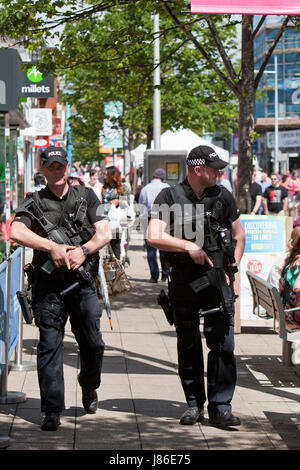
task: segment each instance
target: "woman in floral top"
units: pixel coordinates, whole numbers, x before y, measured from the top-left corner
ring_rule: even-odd
[[[110,243],[112,249],[116,257],[120,259],[121,228],[118,217],[118,209],[122,209],[128,206],[127,198],[129,195],[127,188],[122,184],[120,171],[114,166],[110,166],[105,169],[104,174],[104,184],[102,190],[102,200],[104,205],[104,209],[110,220],[110,224],[113,235],[113,238]]]
[[[288,312],[285,313],[287,322],[294,324],[300,324],[300,227],[295,227],[292,232],[288,247],[289,249],[289,253],[285,261],[281,274],[279,285],[279,291],[284,309],[292,309],[299,306],[299,310]]]

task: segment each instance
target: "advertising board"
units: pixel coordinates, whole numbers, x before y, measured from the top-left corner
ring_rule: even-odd
[[[274,264],[282,263],[285,257],[286,249],[286,217],[274,216],[259,216],[241,215],[240,217],[246,236],[246,241],[245,250],[240,265],[240,318],[241,324],[248,320],[256,320],[260,318],[253,315],[253,308],[251,288],[245,271],[249,270],[263,279],[267,280],[270,269]]]

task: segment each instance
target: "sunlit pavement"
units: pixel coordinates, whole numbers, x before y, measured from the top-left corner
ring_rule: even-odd
[[[112,318],[113,328],[112,332],[104,309],[101,326],[106,347],[101,385],[98,391],[99,407],[96,415],[86,414],[81,404],[81,390],[77,382],[78,366],[78,349],[68,322],[64,342],[64,367],[66,408],[62,414],[59,430],[55,432],[45,432],[40,429],[41,420],[39,390],[36,370],[11,370],[8,377],[8,391],[25,392],[27,399],[21,404],[0,404],[0,435],[10,436],[9,445],[6,450],[150,450],[277,450],[300,449],[300,373],[294,368],[283,367],[281,359],[281,340],[271,327],[242,326],[242,333],[235,335],[238,370],[238,382],[232,405],[234,414],[240,417],[242,424],[237,428],[223,429],[209,425],[206,409],[204,422],[191,426],[181,426],[178,420],[187,407],[177,372],[177,351],[175,330],[167,322],[162,311],[156,302],[157,294],[167,283],[153,284],[149,282],[150,276],[142,238],[133,240],[130,252],[130,266],[125,267],[133,288],[130,293],[112,300]],[[38,338],[38,329],[33,325],[24,324],[23,361],[35,363]],[[203,340],[206,355],[206,346]]]

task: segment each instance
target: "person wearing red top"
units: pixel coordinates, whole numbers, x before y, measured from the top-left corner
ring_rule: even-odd
[[[300,180],[298,177],[298,171],[293,169],[291,178],[289,179],[287,183],[288,197],[288,211],[290,216],[293,216],[293,218],[296,218],[297,214],[298,201],[296,200],[296,196],[300,189]]]
[[[279,184],[278,177],[276,173],[271,173],[271,186],[267,187],[264,192],[263,197],[263,201],[264,211],[266,215],[276,215],[283,216],[287,210],[287,206],[288,196],[286,188]]]

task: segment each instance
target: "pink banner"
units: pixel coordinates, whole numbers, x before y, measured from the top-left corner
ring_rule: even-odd
[[[191,13],[222,14],[270,14],[277,15],[300,15],[300,0],[247,0],[247,3],[243,0],[222,0],[222,2],[219,0],[191,0]]]

